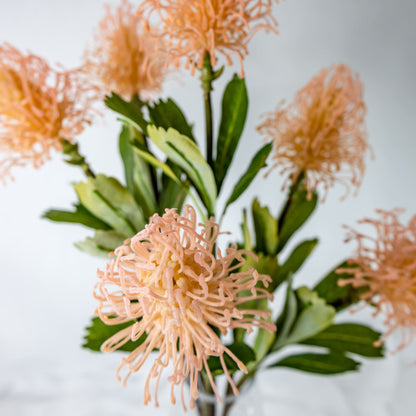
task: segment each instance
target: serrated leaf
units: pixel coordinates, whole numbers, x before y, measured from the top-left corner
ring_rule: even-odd
[[[119,140],[119,149],[123,162],[127,189],[134,197],[138,205],[142,208],[143,214],[146,219],[157,211],[157,207],[151,173],[151,168],[146,161],[142,159],[140,155],[134,151],[132,141],[144,141],[140,132],[130,126],[123,126]]]
[[[304,224],[314,211],[317,205],[318,199],[317,193],[315,191],[308,199],[308,192],[302,188],[302,180],[295,188],[290,198],[290,203],[288,209],[283,213],[281,213],[279,221],[279,239],[278,252],[281,251],[289,240],[300,227]]]
[[[312,289],[317,292],[321,298],[325,299],[327,303],[332,305],[339,311],[346,308],[359,301],[361,293],[365,291],[365,287],[360,289],[354,288],[350,285],[339,286],[338,282],[352,277],[352,275],[345,273],[336,273],[336,270],[348,267],[350,268],[359,267],[356,265],[350,264],[346,261],[344,261],[330,272]]]
[[[121,324],[113,325],[107,325],[101,321],[98,317],[93,317],[90,326],[86,328],[87,332],[84,343],[82,346],[84,348],[99,352],[102,344],[116,334],[121,331],[131,326],[135,321],[132,321]],[[132,352],[137,348],[144,342],[148,335],[145,334],[135,342],[129,341],[115,351],[121,351]]]
[[[252,206],[252,213],[256,238],[256,253],[263,253],[275,257],[278,243],[277,232],[277,222],[266,206],[261,207],[257,199],[254,199]]]
[[[182,111],[176,103],[169,97],[166,101],[160,100],[148,106],[149,115],[152,122],[155,126],[164,128],[166,130],[170,127],[176,130],[180,133],[186,136],[195,141],[193,134],[192,127],[188,122]]]
[[[248,95],[244,79],[235,75],[225,89],[222,101],[222,111],[217,143],[217,148],[215,164],[215,176],[218,189],[221,189],[222,184],[232,160],[244,128],[246,118],[248,109]]]
[[[345,372],[358,370],[360,363],[353,360],[341,354],[331,352],[326,354],[314,353],[308,353],[293,355],[285,358],[268,367],[286,367],[306,372],[318,374],[324,374],[326,375],[343,373]]]
[[[306,240],[302,242],[297,246],[295,248],[284,263],[279,267],[277,271],[276,276],[271,286],[271,291],[276,290],[280,284],[286,280],[291,275],[296,273],[302,266],[305,261],[317,245],[318,241],[317,239],[312,239],[310,240]]]
[[[150,138],[166,155],[170,159],[184,170],[199,192],[204,203],[210,213],[214,212],[217,193],[215,181],[213,173],[209,165],[205,160],[196,144],[190,139],[170,127],[167,131],[162,128],[158,128],[154,126],[148,126],[147,130]]]
[[[302,344],[311,345],[327,348],[333,350],[352,353],[367,357],[383,357],[383,346],[375,346],[374,344],[380,339],[381,335],[380,333],[364,325],[353,323],[344,323],[330,326],[330,327],[308,339],[302,341]]]
[[[255,360],[256,358],[255,354],[252,348],[247,345],[243,343],[233,343],[233,344],[226,346],[233,354],[247,366],[247,364]],[[219,357],[211,356],[208,360],[208,365],[213,377],[224,373]],[[239,369],[235,361],[231,358],[225,352],[224,357],[225,363],[228,370],[231,374]]]
[[[128,102],[115,93],[113,92],[110,96],[106,96],[104,102],[107,107],[121,115],[121,121],[126,121],[128,125],[132,125],[133,126],[145,134],[148,123],[144,118],[138,106],[132,102]]]
[[[253,158],[247,170],[240,178],[236,184],[233,188],[233,191],[226,203],[223,211],[223,215],[224,215],[229,205],[236,201],[244,192],[247,189],[258,173],[266,164],[267,158],[272,148],[272,144],[270,142],[260,149]]]
[[[86,226],[90,228],[96,229],[107,230],[111,228],[108,224],[96,217],[91,213],[81,204],[76,204],[75,206],[76,210],[72,212],[68,211],[58,210],[54,209],[46,211],[42,216],[42,218],[46,218],[50,220],[55,222],[78,223]]]

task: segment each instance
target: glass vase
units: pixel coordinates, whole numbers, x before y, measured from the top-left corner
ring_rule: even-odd
[[[199,392],[193,415],[198,416],[262,416],[263,414],[261,406],[259,406],[258,395],[256,392],[254,379],[249,379],[240,389],[239,395],[235,396],[234,394],[224,394],[220,403],[214,394],[209,394],[202,391]]]

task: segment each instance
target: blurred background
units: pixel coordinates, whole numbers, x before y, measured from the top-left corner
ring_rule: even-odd
[[[343,243],[343,224],[354,225],[359,218],[373,215],[375,208],[405,207],[404,221],[416,212],[415,184],[416,42],[416,2],[412,0],[287,0],[275,7],[275,15],[279,22],[280,35],[259,33],[253,39],[245,66],[250,102],[248,121],[238,152],[238,163],[234,163],[226,185],[231,186],[262,142],[255,130],[261,114],[274,109],[281,99],[291,100],[296,92],[320,69],[335,62],[344,62],[358,72],[365,86],[365,98],[368,108],[367,124],[375,159],[368,158],[366,175],[359,195],[340,202],[343,189],[332,189],[326,201],[292,242],[292,247],[303,238],[319,236],[320,244],[297,277],[296,285],[316,281],[352,252],[354,247]],[[54,224],[40,218],[47,208],[69,208],[76,196],[69,183],[83,179],[80,171],[63,163],[58,154],[39,170],[15,169],[16,181],[0,188],[0,254],[1,264],[0,317],[0,415],[135,415],[180,414],[179,405],[172,412],[166,395],[160,394],[161,410],[142,406],[143,375],[137,374],[124,389],[115,379],[115,371],[121,357],[118,353],[103,355],[80,349],[82,336],[96,305],[91,294],[96,278],[96,268],[104,266],[105,260],[91,257],[77,250],[72,244],[87,237],[88,231],[81,226]],[[256,382],[256,392],[268,414],[279,411],[286,416],[314,415],[365,416],[370,414],[410,416],[415,414],[416,347],[415,343],[400,354],[389,354],[385,360],[365,360],[361,372],[333,377],[314,376],[287,370],[276,370],[263,373]],[[27,50],[68,68],[79,67],[84,48],[91,41],[94,28],[102,16],[104,4],[118,5],[118,1],[86,0],[0,0],[0,42],[8,42],[22,50]],[[121,162],[118,154],[117,139],[120,127],[112,113],[105,111],[105,118],[86,130],[79,138],[81,148],[95,171],[122,178]],[[203,125],[202,102],[198,79],[183,71],[166,83],[163,96],[172,96],[196,124],[195,131],[201,136]],[[281,180],[274,172],[266,178],[258,178],[241,201],[247,206],[256,195],[276,213],[282,203]],[[222,226],[239,236],[240,206],[231,206]],[[218,112],[223,86],[232,76],[234,70],[229,68],[216,86],[214,101]],[[365,310],[353,316],[354,320],[370,321],[381,331],[383,322],[371,320],[370,312]],[[352,319],[347,312],[339,318],[345,321]],[[392,339],[389,345],[392,350],[398,340]]]

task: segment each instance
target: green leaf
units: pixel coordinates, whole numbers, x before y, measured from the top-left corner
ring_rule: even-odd
[[[229,205],[236,201],[244,192],[247,189],[258,173],[266,164],[267,158],[272,148],[272,143],[268,143],[263,147],[259,150],[253,158],[246,172],[242,175],[237,183],[233,188],[233,192],[227,201],[223,211],[223,215],[224,215]]]
[[[84,225],[90,228],[96,229],[107,230],[111,228],[108,224],[96,217],[91,213],[81,204],[76,204],[75,206],[76,210],[74,212],[59,210],[54,209],[46,211],[42,216],[42,218],[46,218],[52,221],[58,222],[77,223]]]
[[[90,326],[86,328],[87,332],[84,343],[82,346],[84,348],[99,352],[102,344],[116,334],[121,331],[131,326],[136,321],[132,321],[121,324],[113,325],[107,325],[101,321],[102,320],[97,317],[92,318]],[[135,342],[129,341],[119,348],[118,347],[117,351],[121,351],[132,352],[142,344],[147,338],[147,334],[145,334]]]
[[[380,339],[381,335],[379,332],[375,331],[367,326],[353,323],[344,323],[330,326],[330,327],[308,339],[302,341],[302,344],[318,346],[327,348],[333,350],[352,353],[367,357],[383,357],[383,346],[375,346],[374,344]]]
[[[106,96],[104,102],[107,107],[116,112],[122,116],[122,121],[127,122],[127,124],[133,126],[145,134],[148,123],[143,117],[142,113],[139,106],[141,104],[136,104],[132,102],[128,102],[121,98],[120,96],[113,92],[110,96]]]
[[[285,358],[268,367],[286,367],[299,370],[305,372],[328,375],[341,373],[358,370],[360,363],[353,360],[341,354],[332,352],[324,354],[316,353],[308,353],[293,355]]]
[[[166,130],[171,127],[176,130],[180,133],[186,136],[195,141],[193,134],[192,127],[188,122],[182,111],[176,103],[169,97],[166,101],[160,100],[152,105],[148,105],[149,115],[152,122],[155,126],[164,128]]]
[[[305,261],[314,249],[318,243],[318,239],[312,239],[310,240],[306,240],[299,244],[292,252],[288,258],[279,268],[277,272],[276,277],[273,282],[271,290],[272,291],[276,290],[279,285],[286,280],[291,275],[296,273],[302,266]]]
[[[157,168],[161,169],[164,174],[178,184],[181,185],[182,182],[169,165],[163,162],[156,158],[153,154],[146,150],[137,146],[137,144],[135,144],[134,150],[145,160],[153,166]]]
[[[136,202],[133,196],[129,192],[117,179],[100,174],[94,178],[94,184],[96,189],[106,200],[110,202],[112,206],[118,210],[129,222],[132,225],[134,234],[139,230],[143,229],[146,223],[141,209]]]
[[[97,217],[111,226],[114,230],[118,231],[127,237],[129,237],[137,232],[136,231],[130,222],[102,195],[101,195],[96,188],[94,178],[89,178],[87,182],[80,182],[73,185],[80,201],[85,207]]]
[[[210,213],[214,212],[217,193],[215,181],[213,173],[209,165],[205,160],[196,144],[190,139],[170,127],[167,131],[162,128],[158,128],[154,126],[149,126],[147,130],[150,137],[156,145],[165,153],[167,157],[183,169],[200,193],[205,205]]]
[[[277,234],[277,222],[271,214],[267,206],[261,207],[256,197],[252,204],[252,213],[256,237],[256,253],[262,253],[274,256],[275,257],[278,243]]]
[[[157,207],[151,173],[151,169],[148,164],[138,153],[134,151],[133,145],[133,141],[144,142],[143,135],[131,126],[123,126],[119,140],[119,148],[123,163],[127,188],[134,197],[138,205],[142,208],[145,219],[149,218],[151,215],[157,211]]]
[[[284,343],[284,341],[288,336],[295,321],[297,313],[298,304],[296,296],[292,288],[292,281],[293,280],[289,279],[286,293],[286,297],[285,304],[283,310],[276,323],[277,331],[277,335],[274,346],[273,345],[273,350],[277,350],[279,345]]]
[[[320,332],[330,326],[333,322],[336,312],[332,306],[326,304],[324,300],[319,298],[316,293],[305,287],[297,289],[296,294],[301,308],[292,327],[286,336],[281,336],[277,339],[273,349],[275,351],[286,345],[298,343]]]
[[[108,258],[109,253],[113,251],[118,247],[124,244],[125,239],[126,240],[125,236],[115,231],[107,231],[97,230],[95,233],[93,238],[89,237],[83,241],[75,243],[75,246],[79,249],[91,255],[100,257],[104,257]]]
[[[246,118],[248,109],[248,96],[244,78],[240,78],[235,74],[233,78],[229,83],[226,88],[223,95],[221,119],[218,136],[216,157],[215,164],[215,173],[218,189],[221,189],[222,184],[232,160],[244,128]]]
[[[247,345],[243,343],[233,343],[233,344],[226,346],[233,354],[247,366],[247,364],[255,360],[256,356],[252,348]],[[224,373],[219,357],[211,356],[208,360],[208,365],[211,372],[214,377]],[[231,374],[240,369],[237,365],[234,360],[225,353],[224,356],[225,363],[228,370]]]
[[[340,286],[338,283],[344,279],[348,279],[352,277],[352,275],[345,273],[336,273],[336,270],[348,267],[349,268],[354,268],[359,266],[352,264],[348,264],[348,262],[344,261],[336,267],[315,286],[314,291],[329,304],[333,305],[337,311],[344,309],[359,301],[361,293],[365,292],[366,288],[354,288],[350,285]]]
[[[189,188],[189,181],[183,184],[179,184],[175,181],[168,177],[167,175],[163,174],[162,177],[162,192],[160,196],[159,207],[159,212],[161,215],[165,212],[165,208],[177,208],[180,213],[187,195],[187,188]],[[166,163],[172,170],[174,174],[180,177],[182,173],[181,169],[170,161],[168,160]]]
[[[279,230],[279,240],[278,253],[282,250],[286,244],[293,235],[307,220],[315,210],[318,200],[318,195],[314,192],[308,200],[308,192],[304,189],[298,187],[291,197],[291,201],[287,211],[281,218]]]
[[[248,250],[253,251],[252,241],[250,232],[248,224],[247,215],[246,209],[243,209],[243,223],[241,224],[241,228],[243,236],[243,241],[244,241],[243,245],[244,249]]]

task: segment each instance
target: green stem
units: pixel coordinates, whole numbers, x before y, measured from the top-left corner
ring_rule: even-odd
[[[212,66],[209,52],[206,52],[204,58],[202,70],[200,79],[203,92],[205,111],[206,135],[206,156],[208,164],[213,168],[213,115],[211,97],[211,92],[213,89],[212,84],[215,78],[215,73]]]
[[[78,144],[76,143],[72,143],[66,139],[61,139],[62,148],[62,152],[66,157],[64,160],[66,163],[79,166],[87,177],[95,178],[95,174],[91,169],[84,156],[81,155],[79,151]]]

